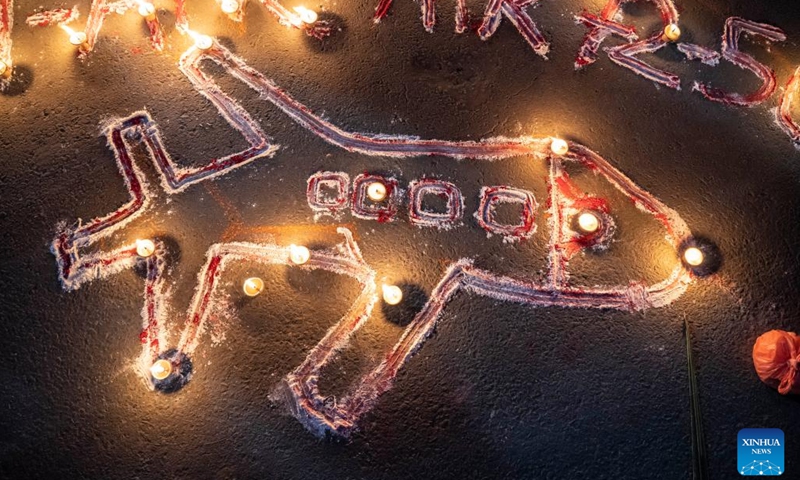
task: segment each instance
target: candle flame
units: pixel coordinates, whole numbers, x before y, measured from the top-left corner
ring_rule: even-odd
[[[138,8],[138,12],[141,16],[149,19],[154,16],[156,11],[155,6],[151,3],[147,1],[143,0],[137,0]]]
[[[201,50],[206,50],[210,49],[213,45],[213,40],[210,36],[196,32],[192,30],[187,28],[186,33],[193,39],[195,47]]]
[[[678,41],[681,35],[681,30],[677,24],[671,23],[665,27],[664,32],[662,36],[665,41],[674,42]]]
[[[246,295],[251,297],[259,294],[263,291],[264,283],[262,279],[257,277],[251,277],[246,279],[243,285],[243,290]]]
[[[289,248],[289,252],[290,260],[294,263],[299,265],[307,262],[310,258],[310,252],[308,248],[304,246],[290,245]]]
[[[558,155],[562,155],[566,154],[569,150],[569,144],[564,140],[560,138],[553,137],[551,140],[551,150],[554,154]]]
[[[158,380],[162,380],[166,378],[170,375],[172,371],[172,366],[167,360],[161,359],[155,362],[150,368],[150,372],[153,377]]]
[[[598,217],[594,213],[588,212],[582,212],[578,217],[577,221],[580,229],[584,232],[589,233],[593,233],[598,231],[600,227],[600,221]]]
[[[688,247],[684,252],[683,256],[686,263],[691,266],[695,267],[701,265],[704,261],[704,254],[699,248],[695,247]]]
[[[235,13],[239,10],[240,6],[239,2],[236,0],[221,0],[221,10],[227,14],[231,14]]]
[[[137,239],[135,242],[136,250],[137,254],[142,257],[148,257],[154,253],[156,248],[155,244],[152,240],[148,239]]]
[[[382,183],[378,181],[368,184],[367,191],[367,196],[372,200],[376,202],[380,202],[386,198],[387,192],[386,186]]]
[[[397,305],[402,301],[403,295],[402,289],[396,285],[384,284],[382,287],[382,295],[385,303],[389,305]]]
[[[316,12],[312,10],[302,6],[297,6],[293,9],[297,15],[295,19],[292,19],[292,23],[298,26],[302,23],[311,24],[317,21],[318,16]]]
[[[58,25],[68,34],[69,38],[69,42],[74,45],[79,46],[83,44],[88,40],[85,33],[81,31],[76,31],[70,27],[63,24]]]

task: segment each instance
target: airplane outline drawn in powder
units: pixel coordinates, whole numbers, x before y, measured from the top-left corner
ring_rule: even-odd
[[[150,388],[165,392],[177,390],[189,381],[192,371],[191,359],[207,330],[210,313],[220,298],[214,294],[226,265],[232,262],[277,265],[309,270],[320,269],[351,277],[361,285],[361,291],[351,307],[283,381],[293,414],[311,431],[319,435],[332,434],[347,437],[393,382],[398,372],[430,336],[447,302],[460,291],[533,306],[634,311],[665,306],[682,296],[694,278],[707,274],[709,263],[696,264],[682,259],[686,250],[692,248],[713,256],[712,248],[694,237],[681,217],[585,146],[570,141],[558,146],[553,138],[499,137],[475,141],[422,140],[415,137],[353,133],[340,128],[318,116],[216,41],[206,50],[193,46],[180,58],[179,67],[192,84],[249,143],[248,149],[209,162],[201,167],[183,168],[175,165],[164,148],[158,127],[145,111],[109,121],[103,127],[132,201],[107,215],[73,227],[61,224],[52,245],[63,289],[71,291],[92,280],[137,267],[146,272],[142,316],[142,351],[135,368]],[[378,299],[375,270],[365,262],[350,230],[339,228],[343,242],[333,248],[312,250],[307,262],[299,265],[292,262],[290,246],[271,243],[226,242],[212,245],[208,251],[178,344],[169,343],[165,278],[168,260],[164,245],[157,241],[149,255],[138,255],[135,242],[110,250],[86,251],[147,211],[152,189],[129,152],[135,143],[142,142],[160,174],[163,191],[173,194],[274,153],[278,147],[269,142],[256,121],[199,68],[202,61],[212,61],[280,109],[294,121],[333,146],[370,156],[409,158],[432,155],[474,161],[488,161],[524,156],[548,162],[548,273],[544,282],[534,283],[482,270],[466,258],[452,262],[426,302],[380,365],[362,377],[348,395],[332,402],[320,394],[317,384],[321,372],[348,343],[353,334],[367,322]],[[607,181],[632,202],[638,210],[658,220],[669,243],[675,250],[675,266],[667,277],[650,285],[640,282],[608,287],[572,287],[569,282],[567,266],[571,256],[604,240],[604,230],[581,233],[574,223],[577,214],[590,211],[601,225],[614,225],[603,199],[583,193],[567,176],[565,164],[579,164]],[[521,202],[523,213],[536,206],[522,190],[498,188],[481,191],[487,200],[479,209],[478,224],[515,240],[528,234],[535,226],[523,216],[520,225],[499,225],[492,210],[497,202]],[[154,377],[150,366],[160,362],[168,372]],[[460,196],[451,196],[447,208],[462,209]],[[438,217],[429,213],[423,220],[436,222]]]

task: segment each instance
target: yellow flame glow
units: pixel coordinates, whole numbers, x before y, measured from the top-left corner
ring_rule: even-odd
[[[85,33],[81,31],[75,31],[70,27],[66,25],[61,24],[60,27],[68,34],[69,38],[69,42],[73,45],[79,46],[83,44],[87,41],[87,37]]]
[[[395,285],[385,284],[382,287],[382,294],[384,302],[390,305],[397,305],[402,301],[403,297],[403,293],[401,288]]]
[[[150,372],[153,377],[158,380],[162,380],[166,378],[171,374],[172,370],[172,365],[167,360],[161,359],[155,362],[150,368]]]
[[[193,39],[195,47],[201,50],[206,50],[210,49],[213,45],[213,40],[210,36],[196,32],[190,29],[185,29],[186,33]]]
[[[317,21],[318,16],[316,12],[312,10],[302,6],[297,6],[292,9],[296,12],[300,23],[312,24]],[[299,24],[293,19],[292,23],[299,26]]]

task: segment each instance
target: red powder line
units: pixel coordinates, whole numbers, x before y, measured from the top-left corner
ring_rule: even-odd
[[[758,104],[770,97],[777,87],[776,75],[772,69],[739,50],[739,39],[742,33],[759,36],[774,42],[783,41],[787,38],[781,29],[767,24],[754,22],[737,17],[729,17],[725,23],[722,42],[722,58],[739,67],[750,71],[761,80],[761,85],[756,91],[745,94],[734,92],[729,92],[723,89],[709,86],[701,82],[695,82],[693,88],[703,94],[704,97],[710,100],[726,104],[751,107]]]

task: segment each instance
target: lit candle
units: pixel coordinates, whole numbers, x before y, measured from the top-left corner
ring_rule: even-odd
[[[155,7],[152,3],[144,1],[139,1],[138,13],[148,21],[153,21],[156,17],[156,11]]]
[[[582,232],[587,234],[594,233],[598,231],[600,227],[600,218],[594,213],[589,211],[585,211],[580,213],[577,219],[577,223],[578,229]]]
[[[172,370],[172,366],[170,362],[164,359],[160,359],[155,362],[150,368],[151,376],[157,380],[162,380],[166,378],[171,374]]]
[[[567,153],[569,149],[569,145],[565,140],[558,138],[552,138],[550,147],[552,152],[557,155],[563,155]]]
[[[403,297],[403,293],[401,288],[395,285],[384,284],[382,287],[382,294],[384,302],[390,305],[396,305],[401,302]]]
[[[152,240],[148,239],[137,239],[135,243],[136,243],[136,252],[139,256],[144,257],[148,257],[154,253],[155,249],[155,244]]]
[[[264,288],[264,283],[262,279],[257,277],[250,277],[245,280],[243,284],[243,290],[246,295],[250,297],[256,296],[262,292]]]
[[[6,77],[10,76],[11,72],[11,70],[10,66],[6,63],[4,61],[0,60],[0,77]]]
[[[297,14],[297,18],[300,23],[312,24],[316,21],[318,17],[316,12],[302,6],[298,6],[293,8]],[[292,21],[295,25],[300,26],[296,21]]]
[[[69,37],[69,41],[72,45],[77,46],[81,49],[88,49],[87,40],[87,36],[85,32],[81,31],[79,32],[74,30],[68,26],[64,25],[60,25],[63,30],[68,33]]]
[[[70,35],[69,40],[71,44],[77,46],[81,46],[85,44],[87,40],[87,35],[83,32],[75,32]]]
[[[210,49],[213,45],[213,40],[210,36],[198,33],[191,30],[187,28],[187,32],[191,37],[194,41],[194,44],[197,49],[205,51]]]
[[[236,0],[222,0],[221,5],[221,10],[227,14],[231,14],[235,13],[239,10],[240,6],[239,2]]]
[[[684,261],[689,265],[694,267],[699,266],[704,262],[704,254],[699,248],[695,247],[689,247],[684,251],[683,256]]]
[[[310,253],[309,249],[304,246],[290,245],[289,250],[289,256],[291,261],[295,264],[300,265],[306,263],[310,257]]]
[[[377,202],[383,201],[386,198],[387,192],[386,186],[380,182],[373,182],[368,185],[367,190],[367,195],[372,201]]]
[[[681,31],[677,24],[671,23],[664,28],[664,32],[662,36],[664,41],[675,42],[679,40],[681,33]]]
[[[211,37],[206,35],[199,35],[195,42],[195,46],[199,49],[204,51],[209,49],[213,46],[213,41]]]

